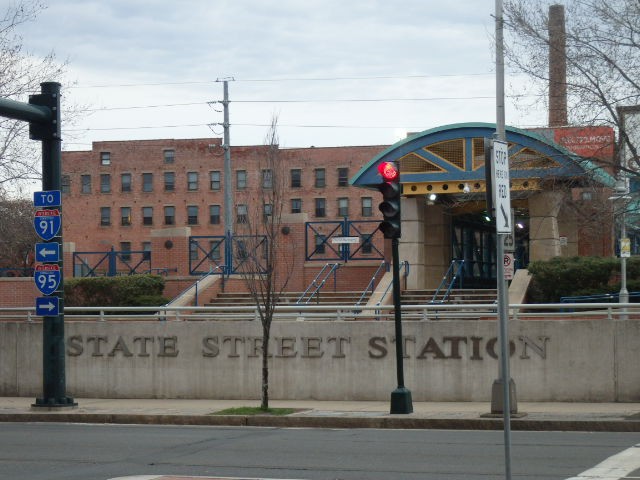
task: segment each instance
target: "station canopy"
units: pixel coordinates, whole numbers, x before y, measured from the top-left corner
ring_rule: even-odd
[[[399,166],[404,197],[433,194],[448,194],[477,193],[486,191],[485,170],[485,138],[492,138],[496,130],[495,123],[462,123],[442,126],[411,135],[380,153],[364,166],[350,181],[351,185],[374,189],[381,181],[377,168],[379,163],[385,161],[395,161]],[[570,181],[577,186],[595,182],[607,186],[615,184],[613,177],[589,160],[578,155],[538,133],[507,126],[506,133],[509,150],[509,161],[511,189],[514,193],[542,190],[546,181]]]

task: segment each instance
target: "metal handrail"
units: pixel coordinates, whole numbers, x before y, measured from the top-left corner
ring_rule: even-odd
[[[464,267],[465,259],[455,259],[452,260],[448,269],[444,275],[442,279],[440,284],[434,293],[434,294],[430,303],[444,303],[447,299],[458,276],[462,271]],[[441,299],[437,299],[441,289],[446,285],[449,277],[453,273],[451,280],[448,284],[447,288]],[[457,270],[455,268],[457,264]]]
[[[308,304],[320,291],[324,286],[327,280],[332,273],[336,274],[335,273],[340,266],[340,263],[326,263],[322,268],[315,277],[307,288],[296,301],[296,304]],[[308,298],[304,301],[307,294],[314,287],[316,288],[310,293]],[[320,281],[318,281],[323,273],[324,275]],[[325,270],[330,267],[329,271],[325,273]],[[335,277],[334,279],[334,286],[335,284]]]
[[[405,260],[405,261],[401,262],[400,264],[399,273],[402,274],[404,270],[405,282],[408,275],[410,266],[409,262]],[[393,282],[390,282],[387,286],[385,290],[376,305],[381,305],[383,300],[391,289],[393,285]]]
[[[368,292],[373,293],[376,279],[378,275],[384,267],[387,272],[388,270],[386,261],[383,260],[372,276],[367,286],[363,291],[359,299],[355,304],[356,306],[360,305],[363,301]]]
[[[169,306],[135,307],[114,307],[110,306],[90,307],[64,307],[64,314],[67,321],[151,321],[165,320],[186,321],[241,320],[256,321],[258,317],[258,307],[253,305],[235,307],[231,311],[228,306],[193,306],[173,307]],[[640,320],[640,303],[558,303],[554,304],[509,304],[509,319],[519,321],[549,319],[573,320],[596,319],[618,320],[625,317],[635,321]],[[360,306],[355,313],[352,305],[326,305],[322,304],[302,305],[281,304],[276,306],[274,320],[279,321],[336,321],[376,319],[394,321],[393,305]],[[401,306],[402,319],[407,321],[474,320],[497,320],[497,307],[494,303],[462,304],[437,304],[405,305]],[[0,307],[0,321],[42,321],[42,317],[35,316],[35,307]]]
[[[191,290],[195,288],[195,305],[198,306],[198,289],[200,282],[201,282],[210,276],[214,274],[215,270],[220,269],[222,273],[222,278],[224,282],[224,265],[217,265],[211,269],[206,273],[199,278],[180,293],[173,299],[164,306],[170,306],[175,303],[190,292]]]

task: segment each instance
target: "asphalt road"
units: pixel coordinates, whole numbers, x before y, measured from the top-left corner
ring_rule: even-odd
[[[504,479],[504,456],[503,433],[496,431],[388,430],[364,429],[283,429],[275,428],[65,424],[8,423],[0,425],[0,480],[103,480],[119,476],[163,474],[202,476],[252,477],[331,480],[448,480],[481,480]],[[520,480],[564,480],[585,471],[609,457],[640,442],[640,433],[528,432],[512,432],[512,478]]]

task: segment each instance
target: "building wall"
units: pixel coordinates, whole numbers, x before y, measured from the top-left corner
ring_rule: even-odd
[[[75,242],[75,252],[107,252],[112,248],[119,252],[129,245],[132,250],[152,249],[152,268],[183,276],[189,274],[189,255],[188,240],[190,236],[224,236],[224,177],[223,152],[219,139],[208,139],[95,142],[91,151],[63,153],[63,170],[68,187],[63,198],[64,207],[63,236]],[[320,262],[304,262],[304,253],[313,250],[312,238],[305,238],[304,222],[341,222],[345,212],[350,220],[374,220],[380,217],[377,207],[377,193],[339,183],[339,169],[346,169],[342,179],[347,181],[364,164],[383,148],[379,146],[355,147],[281,149],[279,153],[283,167],[283,226],[290,226],[291,234],[279,236],[284,245],[281,264],[290,259],[303,269],[295,274],[291,288],[304,289]],[[233,210],[235,218],[237,205],[248,205],[249,218],[260,218],[264,200],[259,194],[267,150],[266,146],[231,147],[232,176],[235,204]],[[359,260],[360,271],[350,272],[352,264],[344,265],[340,272],[341,282],[359,288],[361,282],[364,257]],[[175,224],[166,225],[164,209],[167,205],[175,208]],[[174,189],[166,191],[164,178],[165,171],[174,173]],[[218,223],[211,223],[209,212],[211,204],[220,207]],[[110,207],[110,224],[101,226],[101,208]],[[186,210],[191,206],[198,208],[198,217],[195,223],[189,221]],[[101,192],[101,178],[104,174],[110,177],[110,192]],[[152,191],[144,191],[143,180],[144,175],[152,175]],[[325,199],[325,214],[321,215],[316,210],[316,199]],[[291,172],[300,169],[300,184],[292,187]],[[130,175],[131,183],[128,191],[123,191],[121,181],[123,175]],[[197,173],[197,184],[194,189],[188,186],[189,173]],[[324,185],[316,186],[317,169],[324,170]],[[131,215],[126,226],[122,221],[122,208],[129,208]],[[317,231],[329,233],[335,228],[334,224],[317,226]],[[292,213],[292,199],[300,200],[301,213]],[[144,207],[152,208],[153,214],[149,222],[143,220]],[[238,171],[246,172],[246,185],[238,185]],[[340,199],[348,200],[348,212],[339,211]],[[212,186],[210,179],[211,172],[217,172],[220,182]],[[217,262],[205,262],[198,270],[214,268]],[[172,162],[165,161],[165,151],[173,151]],[[235,224],[234,231],[238,234],[243,233],[242,225]],[[83,177],[90,179],[89,187],[83,190]],[[363,198],[369,199],[370,208],[363,209]],[[103,164],[103,155],[109,153],[109,164]],[[71,263],[66,266],[66,275],[72,275]],[[382,238],[375,240],[383,251]],[[203,258],[204,253],[200,252],[194,264]],[[87,256],[89,261],[100,256]]]

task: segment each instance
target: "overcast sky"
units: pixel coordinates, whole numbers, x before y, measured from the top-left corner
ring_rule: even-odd
[[[262,144],[272,117],[277,114],[281,147],[390,144],[404,137],[407,131],[419,131],[450,123],[476,121],[495,122],[494,0],[457,0],[446,2],[431,0],[277,0],[47,0],[48,6],[35,21],[20,27],[26,50],[40,56],[53,49],[59,59],[69,60],[68,78],[63,81],[64,102],[83,105],[92,110],[75,125],[63,124],[64,150],[90,150],[92,141],[164,138],[196,138],[221,136],[222,108],[216,101],[222,100],[223,86],[216,79],[235,78],[229,84],[231,145]],[[545,112],[516,109],[507,98],[507,124],[524,127],[544,124]],[[518,78],[507,76],[507,93],[518,92]]]

